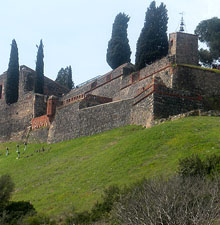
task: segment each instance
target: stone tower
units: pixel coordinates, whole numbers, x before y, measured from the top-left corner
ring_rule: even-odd
[[[199,60],[198,57],[198,36],[196,35],[185,33],[179,32],[175,32],[177,33],[171,33],[169,36],[169,54],[170,56],[174,56],[175,60],[175,63],[179,64],[183,64],[198,65]]]

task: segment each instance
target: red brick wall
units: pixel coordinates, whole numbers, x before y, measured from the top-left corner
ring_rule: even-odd
[[[42,127],[45,127],[50,126],[50,118],[46,115],[42,115],[44,116],[34,118],[34,120],[33,118],[31,122],[32,124],[32,130]]]

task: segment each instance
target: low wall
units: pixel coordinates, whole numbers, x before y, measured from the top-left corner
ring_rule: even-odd
[[[32,130],[33,130],[43,127],[49,127],[50,125],[50,118],[46,115],[45,115],[38,117],[34,118],[31,120]]]
[[[158,86],[155,90],[153,95],[154,107],[153,113],[154,115],[154,119],[165,118],[170,117],[168,116],[176,115],[187,112],[193,110],[199,109],[203,109],[203,100],[201,96],[191,94],[189,91],[182,91],[170,89],[166,88],[167,87]]]
[[[28,140],[29,143],[46,143],[47,141],[49,129],[49,127],[40,127],[42,128],[33,130],[29,133]]]
[[[130,117],[133,101],[133,99],[128,99],[130,100],[119,101],[100,105],[78,110],[79,106],[78,103],[74,104],[61,108],[57,110],[55,118],[52,124],[49,132],[48,141],[50,143],[76,138],[82,136],[88,136],[115,128],[127,125],[131,123]]]
[[[174,71],[173,82],[173,88],[176,89],[182,90],[186,90],[200,94],[208,97],[213,96],[220,96],[220,73],[215,72],[215,70],[208,70],[203,68],[197,67],[195,68],[191,66],[183,65],[177,65]]]

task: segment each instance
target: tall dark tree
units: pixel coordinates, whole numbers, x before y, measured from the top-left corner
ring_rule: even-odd
[[[38,47],[37,57],[36,66],[36,73],[35,86],[34,90],[36,94],[37,93],[43,94],[44,92],[44,64],[43,57],[44,59],[43,46],[44,48],[43,43],[41,39],[39,47],[38,45],[37,47]]]
[[[197,34],[199,38],[199,40],[207,45],[208,49],[209,50],[200,49],[199,53],[200,59],[200,60],[203,64],[204,65],[208,65],[210,66],[214,60],[219,60],[220,58],[220,19],[216,17],[213,17],[213,18],[206,20],[201,21],[198,25],[195,30],[195,34]]]
[[[65,69],[63,68],[62,67],[58,73],[57,77],[55,81],[61,85],[69,89],[75,88],[74,87],[74,82],[72,80],[72,70],[71,66],[67,67]]]
[[[121,65],[125,63],[130,62],[130,58],[131,52],[128,39],[127,36],[127,31],[129,19],[130,19],[129,16],[123,13],[119,13],[116,17],[114,23],[113,22],[112,36],[109,42],[108,41],[108,46],[106,58],[107,62],[112,69],[114,69]]]
[[[17,45],[15,40],[13,38],[11,46],[11,50],[9,64],[7,73],[6,84],[6,91],[5,95],[6,101],[7,104],[11,104],[17,102],[18,98],[19,79],[19,67],[18,54],[18,50]]]
[[[162,3],[161,3],[159,7],[156,7],[156,5],[155,1],[153,1],[147,10],[145,17],[145,22],[139,38],[137,42],[136,57],[135,62],[137,71],[141,69],[147,65],[152,63],[157,60],[167,55],[168,53],[168,46],[167,27],[168,19],[166,6]]]

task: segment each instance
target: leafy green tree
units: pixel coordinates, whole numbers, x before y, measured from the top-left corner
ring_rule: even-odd
[[[203,65],[203,66],[207,67],[211,67],[212,64],[214,59],[213,60],[213,56],[209,50],[201,48],[199,51],[199,57],[200,61]]]
[[[160,59],[168,54],[168,46],[167,27],[168,19],[166,6],[162,3],[161,3],[159,7],[156,7],[156,5],[155,1],[153,1],[147,10],[145,17],[145,21],[144,26],[137,42],[136,55],[135,63],[136,65],[136,69],[139,70],[143,68],[147,65],[152,63],[157,60]]]
[[[114,23],[113,22],[112,36],[108,44],[107,52],[106,57],[107,62],[112,69],[116,69],[119,66],[130,61],[131,49],[130,51],[129,41],[127,37],[127,31],[129,19],[130,19],[129,16],[123,13],[119,13],[116,17]]]
[[[11,50],[9,64],[7,73],[6,84],[6,96],[5,94],[7,104],[11,104],[17,102],[18,98],[19,80],[19,69],[18,54],[18,50],[17,45],[15,40],[13,38],[11,46]]]
[[[69,89],[75,88],[74,87],[74,82],[72,80],[72,70],[71,66],[67,67],[65,69],[63,68],[62,67],[58,73],[57,77],[55,81],[61,85]]]
[[[35,93],[43,94],[44,92],[44,64],[43,57],[44,59],[43,46],[44,48],[43,43],[41,39],[39,47],[37,45],[38,49],[37,55],[36,68],[36,74],[35,85],[34,89]]]
[[[208,64],[210,66],[214,60],[219,60],[220,58],[220,19],[216,17],[213,17],[213,18],[206,20],[201,21],[198,25],[195,30],[195,34],[197,34],[199,38],[199,40],[207,45],[208,49],[204,53],[204,49],[202,49],[199,51],[200,59],[204,66]]]

